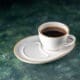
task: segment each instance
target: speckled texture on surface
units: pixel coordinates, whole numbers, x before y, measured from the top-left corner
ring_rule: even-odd
[[[18,3],[18,2],[11,5],[7,7],[7,4],[4,8],[0,8],[0,80],[80,80],[80,6],[78,2],[78,5],[74,3],[69,3],[69,4],[65,2],[54,2],[46,0],[44,1],[40,1],[40,2],[32,0],[34,2],[27,4],[29,3]],[[70,31],[70,33],[75,35],[77,38],[76,46],[73,51],[69,52],[71,53],[61,59],[54,62],[49,63],[40,65],[35,65],[29,64],[22,62],[15,57],[13,53],[13,49],[16,42],[28,36],[37,34],[37,29],[39,25],[47,21],[59,21],[64,23],[68,25],[69,25]]]

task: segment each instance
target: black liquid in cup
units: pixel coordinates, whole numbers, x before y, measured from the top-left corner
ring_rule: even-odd
[[[49,37],[58,37],[63,36],[67,33],[66,32],[63,28],[56,27],[52,27],[48,26],[50,27],[44,28],[41,32],[41,33]]]

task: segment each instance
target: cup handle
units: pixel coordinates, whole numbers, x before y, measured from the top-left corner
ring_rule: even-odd
[[[65,44],[64,45],[64,46],[68,47],[66,46],[70,46],[75,43],[76,39],[75,36],[70,34],[71,35],[67,36],[67,39]]]

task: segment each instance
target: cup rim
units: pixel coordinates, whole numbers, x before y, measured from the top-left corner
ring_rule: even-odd
[[[46,22],[40,25],[38,29],[38,33],[45,37],[50,38],[60,38],[65,36],[69,34],[69,29],[67,25],[63,23],[54,21],[49,21],[51,22]],[[46,25],[49,24],[56,24],[54,23],[59,24],[60,24],[66,27],[67,31],[66,29],[66,34],[61,36],[55,37],[53,37],[42,34],[40,29]]]

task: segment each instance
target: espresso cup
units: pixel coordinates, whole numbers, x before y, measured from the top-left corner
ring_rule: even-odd
[[[60,49],[62,46],[63,48],[65,44],[69,35],[71,35],[69,33],[69,29],[67,25],[59,22],[48,22],[41,24],[38,29],[39,37],[41,45],[41,47],[45,50],[52,51]],[[66,43],[66,45],[67,45],[67,44]],[[69,44],[68,43],[68,45],[69,45]]]

